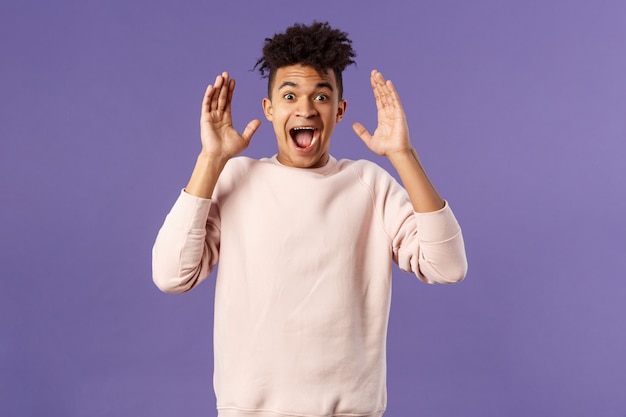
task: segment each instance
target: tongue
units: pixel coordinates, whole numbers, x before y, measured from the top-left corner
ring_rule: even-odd
[[[313,131],[311,130],[298,130],[294,132],[294,139],[298,147],[303,148],[305,148],[311,145],[313,138]]]

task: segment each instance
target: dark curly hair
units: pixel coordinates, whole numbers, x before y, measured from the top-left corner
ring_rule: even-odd
[[[263,77],[268,77],[268,97],[270,96],[276,72],[279,68],[292,65],[301,64],[315,68],[319,73],[323,73],[329,69],[333,70],[338,86],[340,100],[343,93],[342,73],[347,66],[355,63],[354,58],[356,54],[351,46],[352,42],[348,37],[347,33],[331,27],[328,22],[319,22],[315,21],[309,26],[297,23],[286,29],[284,33],[276,34],[271,38],[266,38],[262,57],[256,62],[254,69],[258,69]]]

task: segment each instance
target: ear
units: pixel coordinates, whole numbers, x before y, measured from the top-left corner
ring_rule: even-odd
[[[264,98],[262,102],[262,105],[266,119],[271,122],[272,122],[273,116],[273,110],[271,100],[268,98]]]
[[[338,104],[336,119],[336,122],[340,122],[343,118],[345,114],[347,106],[347,101],[345,100],[341,100]]]

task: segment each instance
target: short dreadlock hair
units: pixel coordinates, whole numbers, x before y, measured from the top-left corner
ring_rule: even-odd
[[[266,38],[262,57],[256,62],[254,69],[258,68],[263,78],[268,77],[268,97],[270,96],[276,72],[279,68],[292,65],[300,64],[313,67],[319,74],[324,73],[329,69],[333,69],[339,90],[339,98],[342,98],[343,90],[342,73],[347,66],[355,63],[354,58],[356,54],[351,46],[352,42],[348,37],[347,33],[331,27],[328,22],[319,22],[315,21],[309,26],[297,23],[286,29],[284,33],[276,34],[271,38]]]

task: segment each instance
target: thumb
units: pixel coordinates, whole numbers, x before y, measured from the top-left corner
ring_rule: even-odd
[[[251,138],[257,130],[261,124],[261,122],[259,119],[255,119],[251,121],[250,121],[245,128],[241,136],[247,142],[249,142]]]
[[[357,122],[356,122],[352,124],[353,131],[355,132],[357,136],[359,136],[361,140],[366,143],[370,141],[372,137],[370,133],[367,130],[361,123]]]

